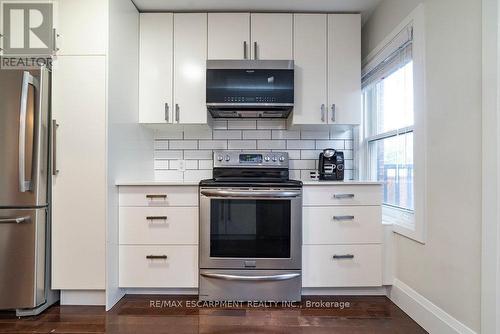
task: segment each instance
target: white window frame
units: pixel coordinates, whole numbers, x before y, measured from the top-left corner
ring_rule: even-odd
[[[413,60],[414,117],[414,126],[402,130],[413,132],[414,176],[414,211],[410,212],[403,210],[399,210],[400,214],[393,215],[392,219],[385,219],[383,223],[392,225],[394,232],[424,244],[426,237],[427,206],[426,197],[427,182],[426,165],[427,158],[426,153],[427,143],[426,126],[427,116],[425,82],[425,35],[424,4],[421,4],[416,8],[363,60],[363,73],[367,73],[378,65],[401,46],[396,39],[410,24],[413,28],[412,56]],[[388,133],[368,138],[364,130],[367,126],[362,126],[360,132],[362,136],[360,146],[360,177],[369,178],[369,142],[377,138],[388,137]],[[384,216],[388,217],[395,211],[384,205],[383,210]],[[367,115],[364,115],[364,124],[367,124]]]

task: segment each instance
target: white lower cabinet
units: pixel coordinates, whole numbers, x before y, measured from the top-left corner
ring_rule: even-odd
[[[382,285],[382,254],[381,245],[373,244],[375,245],[303,245],[303,287],[369,287]]]
[[[125,288],[129,287],[134,288],[198,288],[198,247],[195,245],[146,245],[120,245],[119,282],[120,287]]]
[[[124,288],[198,288],[198,282],[198,186],[122,186],[119,190],[119,287]]]
[[[302,252],[303,274],[303,288],[336,288],[359,287],[374,287],[382,285],[382,251],[383,233],[381,211],[381,184],[346,184],[336,185],[321,184],[310,186],[305,185],[303,191],[303,248]]]

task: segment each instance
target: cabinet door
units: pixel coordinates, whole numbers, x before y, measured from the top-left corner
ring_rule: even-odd
[[[327,124],[327,24],[327,14],[294,14],[294,49],[295,71],[295,104],[293,114],[293,124]]]
[[[251,13],[251,40],[252,38],[251,51],[251,59],[284,60],[293,59],[293,15],[282,13]]]
[[[57,129],[56,154],[58,174],[53,177],[52,202],[52,285],[53,289],[105,289],[105,249],[106,191],[106,56],[59,56],[57,65],[53,71],[53,93],[52,106],[53,117],[59,125]]]
[[[55,26],[59,36],[56,41],[57,47],[59,48],[58,55],[106,55],[108,35],[108,6],[107,1],[97,0],[57,0]]]
[[[207,13],[175,13],[174,19],[174,121],[182,124],[196,123],[203,124],[207,122],[206,96],[205,78],[206,74],[207,40]]]
[[[208,59],[249,59],[250,51],[250,13],[208,13]]]
[[[173,89],[172,85],[173,77],[173,14],[169,13],[144,13],[140,15],[140,52],[139,89],[139,121],[142,123],[172,123],[172,97]]]
[[[328,92],[329,114],[328,121],[332,124],[361,124],[361,20],[359,14],[328,14]]]

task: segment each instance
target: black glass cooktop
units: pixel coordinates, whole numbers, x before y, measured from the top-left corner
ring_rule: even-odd
[[[297,180],[286,180],[282,181],[270,180],[253,180],[249,181],[241,180],[223,180],[208,179],[200,181],[199,185],[202,187],[238,187],[255,187],[253,188],[262,187],[302,187],[302,182]]]

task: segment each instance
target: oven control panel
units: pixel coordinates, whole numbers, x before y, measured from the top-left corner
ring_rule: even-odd
[[[220,151],[214,151],[214,168],[223,167],[229,168],[246,167],[255,167],[278,168],[288,168],[289,162],[288,153],[284,152],[272,152],[268,151],[250,152]]]

